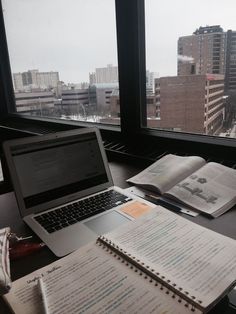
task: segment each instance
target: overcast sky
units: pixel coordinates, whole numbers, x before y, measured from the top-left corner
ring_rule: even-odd
[[[36,68],[40,71],[58,71],[61,80],[67,83],[71,82],[76,83],[89,80],[89,72],[94,72],[96,67],[104,67],[108,64],[117,65],[117,54],[115,20],[115,0],[2,0],[6,27],[12,72],[21,72]],[[180,36],[191,35],[193,31],[200,26],[213,25],[221,25],[225,31],[229,29],[236,30],[236,20],[235,16],[236,6],[236,0],[195,0],[182,0],[178,1],[170,0],[146,0],[146,43],[147,69],[156,73],[160,76],[176,75],[177,63],[177,41]]]

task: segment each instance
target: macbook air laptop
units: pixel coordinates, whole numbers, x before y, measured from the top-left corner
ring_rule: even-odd
[[[133,218],[122,212],[121,208],[138,198],[114,186],[99,130],[95,128],[85,128],[45,135],[25,138],[8,141],[3,144],[4,151],[20,212],[23,219],[30,227],[57,256],[63,256],[69,253],[91,241],[96,239],[98,235],[108,232]]]

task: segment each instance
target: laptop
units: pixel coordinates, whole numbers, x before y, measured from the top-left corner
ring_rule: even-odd
[[[24,221],[42,240],[57,257],[63,256],[96,239],[99,235],[110,231],[133,218],[121,211],[123,207],[139,198],[114,185],[108,163],[99,130],[95,128],[84,128],[46,135],[36,136],[7,141],[3,145],[5,155],[13,185],[20,213]]]

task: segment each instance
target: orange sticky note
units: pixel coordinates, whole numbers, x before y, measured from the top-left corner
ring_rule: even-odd
[[[134,218],[137,218],[148,212],[153,208],[145,203],[139,202],[140,201],[136,201],[132,203],[123,207],[121,210],[122,211],[127,214]]]

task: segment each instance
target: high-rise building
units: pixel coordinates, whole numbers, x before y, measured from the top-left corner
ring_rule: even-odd
[[[90,85],[99,84],[114,83],[118,83],[118,67],[111,64],[108,64],[107,67],[97,68],[96,67],[95,72],[89,73],[89,83]]]
[[[225,87],[225,95],[230,96],[228,100],[231,109],[231,119],[227,122],[231,123],[236,113],[236,31],[229,30],[225,33],[219,25],[214,26],[199,27],[192,35],[180,37],[178,41],[178,75],[203,74],[222,74],[226,77],[224,79]]]
[[[111,65],[113,64],[108,64],[107,67],[99,68],[97,68],[95,69],[96,83],[117,83],[118,81],[118,67],[116,66]]]
[[[153,72],[150,72],[148,69],[146,72],[146,87],[147,93],[148,93],[152,92],[153,94],[154,90],[155,83],[154,81],[156,77],[157,79],[157,73]]]
[[[236,31],[228,30],[227,33],[227,42],[226,61],[225,81],[225,92],[230,95],[236,97]]]
[[[36,75],[38,72],[38,70],[30,70],[26,72],[24,72],[22,73],[22,77],[23,85],[26,86],[30,86],[37,87],[37,79]]]
[[[199,75],[208,73],[217,74],[225,74],[226,62],[226,34],[220,26],[213,26],[201,27],[195,31],[192,35],[180,37],[178,40],[178,75],[184,75],[195,74]]]
[[[16,92],[27,91],[31,90],[30,89],[30,87],[32,88],[36,88],[38,87],[37,83],[36,74],[38,71],[39,70],[30,70],[26,72],[13,73],[13,78],[14,88]]]
[[[27,72],[13,73],[13,77],[14,87],[16,92],[27,91],[29,91],[33,89],[43,89],[56,88],[59,81],[59,74],[60,73],[51,71],[49,72],[40,72],[37,70],[28,70]]]
[[[91,85],[96,84],[96,73],[94,72],[90,73],[89,74],[89,84]]]
[[[22,76],[22,73],[14,73],[13,76],[13,80],[14,90],[17,91],[22,91],[24,88]]]
[[[57,87],[57,85],[59,81],[59,74],[60,73],[51,71],[49,72],[37,72],[36,75],[36,80],[38,87],[44,89],[49,88],[53,88]]]
[[[225,112],[223,96],[224,92],[224,75],[208,74],[206,75],[194,75],[166,77],[162,77],[155,80],[156,92],[157,107],[160,115],[159,118],[158,126],[162,128],[171,130],[207,134],[217,134],[222,128],[225,118]]]

